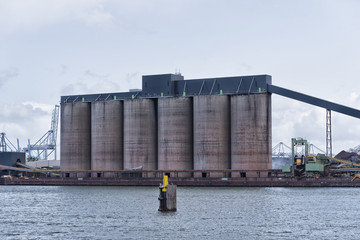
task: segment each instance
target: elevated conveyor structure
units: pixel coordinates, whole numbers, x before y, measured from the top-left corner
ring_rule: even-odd
[[[340,113],[357,118],[360,118],[360,110],[348,107],[328,101],[294,91],[280,87],[274,85],[268,84],[267,88],[268,92],[276,94],[296,100],[320,107],[325,108],[326,110],[326,155],[330,155],[332,158],[332,143],[331,122],[331,111],[339,112]]]
[[[13,167],[5,165],[0,165],[0,170],[10,170],[22,172],[41,172],[41,173],[45,171],[42,171],[34,169],[25,168],[17,167]]]
[[[325,100],[304,94],[287,89],[273,85],[268,85],[268,92],[280,95],[289,98],[303,102],[330,110],[344,114],[350,116],[357,118],[360,118],[360,110],[352,108],[338,104]]]
[[[21,167],[32,170],[37,171],[39,170],[35,168],[25,164],[23,164],[19,162],[16,163],[16,164]]]
[[[348,161],[344,160],[331,157],[327,156],[326,156],[327,158],[335,162],[337,162],[345,164],[356,167],[360,167],[360,164],[358,164]]]
[[[16,167],[12,166],[2,165],[0,165],[0,171],[8,171],[8,174],[11,175],[18,175],[13,173],[25,173],[25,175],[28,175],[28,173],[34,177],[34,176],[43,177],[51,176],[52,177],[60,177],[60,175],[58,172],[58,171],[51,170],[47,170],[37,169],[22,163],[18,162],[17,161]]]

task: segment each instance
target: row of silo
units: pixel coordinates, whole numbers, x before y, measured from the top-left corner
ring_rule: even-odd
[[[85,103],[63,103],[61,110],[61,169],[66,170],[118,170],[142,166],[146,170],[162,170],[207,169],[211,170],[234,169],[266,169],[271,168],[271,98],[269,94],[254,94],[250,95],[209,95],[177,98],[173,97],[154,99],[142,99]]]

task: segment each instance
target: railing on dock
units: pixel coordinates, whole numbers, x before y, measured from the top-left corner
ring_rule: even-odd
[[[283,175],[282,171],[277,169],[257,170],[230,170],[227,169],[223,170],[128,170],[106,171],[92,170],[72,171],[48,170],[48,176],[52,176],[52,174],[56,174],[63,178],[118,178],[129,179],[144,178],[153,178],[162,179],[166,175],[171,178],[225,178],[245,178],[252,177],[261,178],[282,177]]]

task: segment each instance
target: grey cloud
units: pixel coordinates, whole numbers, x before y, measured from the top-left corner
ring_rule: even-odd
[[[240,63],[238,66],[238,70],[243,73],[246,73],[250,72],[253,68],[252,66],[246,63]]]
[[[128,73],[125,78],[125,80],[127,84],[128,88],[138,88],[136,87],[139,79],[141,79],[140,74],[139,72],[134,72],[132,73]]]
[[[106,80],[108,79],[108,76],[107,75],[103,75],[95,73],[90,70],[86,70],[84,74],[86,76],[88,76],[94,78]]]
[[[6,104],[0,105],[0,118],[2,122],[7,122],[15,124],[20,124],[31,121],[32,120],[36,121],[36,117],[39,117],[44,116],[49,114],[45,111],[30,104],[26,104],[20,103],[18,104]],[[30,117],[33,116],[34,118]]]
[[[81,82],[78,82],[74,83],[68,84],[63,87],[62,86],[61,93],[63,95],[81,94],[87,93],[89,90],[88,86],[85,84]]]
[[[25,29],[36,29],[51,25],[66,23],[70,21],[74,21],[87,24],[87,25],[92,26],[103,27],[112,26],[115,18],[113,15],[104,8],[101,0],[87,1],[53,1],[33,0],[22,4],[17,1],[9,1],[5,4],[0,0],[0,32],[10,33]],[[40,9],[39,6],[43,6]]]
[[[27,139],[31,139],[33,141],[38,139],[50,128],[51,120],[51,113],[42,109],[31,104],[17,103],[11,104],[1,104],[0,107],[0,132],[5,132],[9,138],[11,142],[16,143],[16,138],[19,138],[21,147],[24,147],[27,143]]]
[[[69,84],[67,85],[63,87],[62,86],[61,93],[63,95],[68,95],[73,93],[74,91],[74,86],[73,84]]]
[[[78,17],[87,24],[92,26],[92,25],[104,27],[110,26],[114,24],[115,17],[109,12],[105,10],[103,5],[99,4],[98,4],[90,8],[86,10],[88,11],[82,11],[82,12],[78,14]]]
[[[14,68],[9,68],[4,70],[0,70],[0,86],[1,86],[6,82],[13,78],[17,77],[19,74],[19,72],[17,68],[13,67]]]
[[[61,66],[60,75],[64,75],[68,72],[69,68],[67,65],[62,64]]]
[[[89,69],[85,71],[79,76],[77,81],[75,82],[70,83],[62,87],[61,92],[62,95],[86,94],[89,94],[103,92],[110,92],[119,91],[119,84],[116,83],[110,80],[108,75],[102,74],[97,73]]]
[[[120,90],[120,86],[116,83],[108,80],[101,80],[91,83],[78,82],[69,84],[65,86],[61,89],[61,94],[64,95],[88,94],[101,93],[112,92],[116,92]]]
[[[138,78],[139,74],[139,72],[134,72],[132,73],[128,73],[126,76],[126,82],[131,83],[133,80]]]

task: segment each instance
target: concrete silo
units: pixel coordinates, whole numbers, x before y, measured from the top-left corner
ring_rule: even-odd
[[[92,128],[91,137],[91,170],[123,170],[123,101],[99,101],[91,103],[91,130]],[[103,176],[101,172],[94,172],[92,177],[114,177],[114,173],[108,173]]]
[[[63,170],[94,170],[94,176],[102,176],[101,170],[127,170],[142,167],[144,177],[154,177],[147,170],[186,170],[190,169],[201,170],[193,177],[231,177],[220,170],[235,169],[271,169],[271,96],[268,90],[269,86],[283,94],[289,94],[283,90],[271,85],[271,75],[261,75],[184,80],[180,74],[143,75],[142,89],[132,89],[128,92],[107,93],[61,96],[61,166]],[[188,173],[172,176],[187,177],[193,175]],[[205,170],[218,170],[219,174],[207,171]],[[108,176],[114,176],[109,171]]]
[[[158,101],[158,170],[191,170],[193,167],[193,113],[192,98],[188,97],[180,97],[175,98],[159,98]],[[192,173],[179,173],[178,177],[190,177]]]
[[[238,95],[231,96],[231,169],[251,169],[256,170],[271,169],[272,165],[271,154],[271,95],[267,93],[262,94]]]
[[[215,170],[230,169],[230,104],[229,97],[225,95],[209,95],[205,96],[195,96],[194,99],[194,170],[204,169]],[[219,177],[224,176],[221,174],[212,173],[211,177]],[[202,173],[202,177],[207,177],[206,172]]]
[[[61,170],[91,170],[91,107],[90,103],[77,102],[75,103],[61,103],[61,157]],[[81,177],[87,177],[88,175],[84,173],[80,173],[76,176]]]
[[[157,133],[156,104],[154,99],[136,99],[134,100],[128,100],[124,101],[124,168],[136,168],[142,166],[143,170],[157,170]]]

